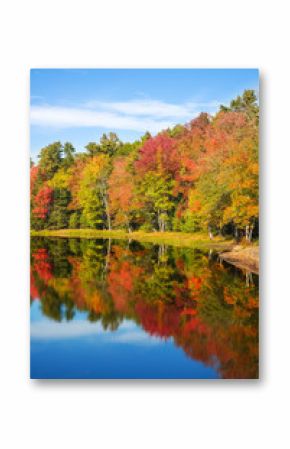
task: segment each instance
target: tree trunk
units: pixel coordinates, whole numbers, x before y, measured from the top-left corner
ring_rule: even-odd
[[[157,213],[157,217],[159,230],[160,232],[164,232],[165,230],[166,225],[165,220],[166,219],[162,217],[162,215],[164,216],[166,215],[165,212],[158,210]]]
[[[160,262],[164,262],[164,256],[166,255],[167,247],[166,248],[165,244],[160,244],[158,248],[158,266]]]
[[[246,286],[248,287],[252,285],[253,285],[253,281],[252,272],[247,271],[246,274]]]
[[[103,195],[103,200],[105,208],[107,218],[107,222],[108,230],[111,230],[111,220],[109,206],[108,204],[106,192],[103,192],[102,197]]]
[[[128,233],[131,233],[130,222],[127,216],[126,217],[127,226],[128,230]]]
[[[105,262],[104,273],[106,274],[108,270],[110,261],[111,247],[111,240],[109,237],[108,241],[107,250],[106,259],[105,257]]]
[[[236,240],[238,240],[239,235],[238,230],[238,229],[239,228],[235,227],[234,235]]]
[[[162,220],[160,216],[161,214],[159,209],[157,212],[157,218],[159,231],[162,232]]]
[[[109,206],[107,198],[107,188],[104,180],[99,184],[99,188],[100,192],[102,198],[106,213],[108,230],[111,230],[111,220]]]
[[[208,234],[211,241],[213,238],[212,229],[211,231],[211,226],[208,226]]]
[[[249,241],[249,226],[247,225],[245,229],[245,233],[246,241]]]
[[[252,237],[254,226],[252,226],[250,227],[249,238],[249,242],[251,242],[252,241]]]

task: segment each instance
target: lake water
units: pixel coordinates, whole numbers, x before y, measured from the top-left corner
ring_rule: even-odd
[[[56,378],[235,378],[258,378],[258,276],[219,262],[217,255],[210,251],[140,243],[135,241],[51,238],[31,238],[31,378],[43,379]]]

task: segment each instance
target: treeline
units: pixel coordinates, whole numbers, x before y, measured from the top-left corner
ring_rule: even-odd
[[[179,231],[188,232],[207,231],[211,234],[219,233],[240,236],[244,235],[249,240],[258,233],[258,129],[259,109],[254,91],[248,90],[232,101],[229,107],[221,106],[219,112],[214,116],[203,113],[186,125],[179,125],[153,136],[147,133],[140,139],[132,143],[122,143],[115,133],[103,134],[99,143],[91,142],[85,147],[86,152],[76,153],[72,143],[55,142],[41,149],[37,166],[31,163],[31,228],[36,230],[72,228],[119,229],[151,231]]]

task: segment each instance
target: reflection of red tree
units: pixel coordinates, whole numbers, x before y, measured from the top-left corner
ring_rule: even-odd
[[[208,329],[206,325],[197,317],[191,317],[190,320],[185,323],[183,330],[185,336],[192,332],[197,332],[202,335],[204,335],[208,333]]]
[[[180,271],[184,271],[184,260],[181,258],[177,258],[175,264],[176,262],[176,266]]]
[[[35,284],[35,279],[32,270],[30,270],[30,296],[32,300],[39,299],[40,296],[37,288]]]
[[[132,296],[133,286],[134,280],[138,279],[142,270],[138,267],[131,264],[127,261],[119,262],[116,260],[112,260],[110,263],[110,272],[108,276],[108,290],[110,293],[114,302],[115,308],[120,312],[124,312],[128,311],[129,301]]]
[[[236,299],[229,293],[229,290],[226,286],[224,289],[224,300],[227,304],[231,305],[235,304]]]
[[[191,298],[196,301],[199,299],[200,290],[202,286],[202,280],[200,277],[192,276],[188,279],[188,286],[191,292]]]
[[[255,337],[258,331],[254,332],[252,326],[237,325],[210,327],[202,322],[198,316],[192,318],[188,321],[179,329],[179,333],[174,336],[175,343],[182,348],[193,359],[198,360],[207,365],[217,368],[222,378],[257,378],[257,366],[258,348]]]
[[[70,280],[70,286],[73,293],[74,302],[79,309],[84,309],[93,303],[90,299],[91,293],[85,286],[83,281],[81,277],[82,263],[80,259],[73,257],[69,257],[69,262],[72,266],[72,274]]]
[[[90,273],[89,261],[78,257],[69,257],[68,261],[72,267],[70,278],[65,280],[53,277],[47,249],[39,249],[33,253],[33,260],[31,282],[31,295],[34,300],[45,290],[36,287],[35,280],[41,279],[45,285],[52,285],[61,297],[70,296],[79,310],[90,310],[109,319],[112,308],[124,318],[134,319],[148,334],[161,338],[173,338],[175,344],[181,347],[189,357],[216,368],[222,378],[257,378],[258,343],[258,329],[253,319],[258,303],[253,289],[244,287],[238,283],[231,283],[221,277],[223,273],[217,265],[212,272],[208,267],[197,274],[193,271],[188,272],[180,259],[178,266],[178,276],[172,284],[174,302],[166,302],[161,299],[159,290],[153,291],[146,298],[146,292],[140,288],[151,274],[151,266],[144,264],[140,267],[135,261],[144,259],[145,251],[135,252],[133,262],[130,250],[114,244],[111,253],[108,272],[102,272],[101,279]],[[220,296],[215,302],[216,290]]]
[[[135,309],[138,317],[144,330],[150,334],[163,338],[167,338],[171,337],[174,333],[178,332],[179,320],[179,312],[174,305],[166,305],[160,301],[159,301],[157,305],[150,305],[140,300],[136,303]]]
[[[39,249],[35,252],[32,255],[34,262],[33,267],[36,272],[40,278],[41,279],[46,283],[52,278],[52,267],[50,262],[49,261],[49,257],[48,253],[46,249],[42,248],[43,249]]]

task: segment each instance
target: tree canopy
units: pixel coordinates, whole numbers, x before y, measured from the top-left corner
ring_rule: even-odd
[[[229,106],[222,106],[214,116],[203,113],[185,125],[179,124],[171,129],[161,130],[155,137],[147,132],[140,139],[133,142],[122,142],[114,132],[103,134],[99,142],[88,142],[84,152],[78,153],[70,142],[54,142],[41,149],[38,164],[31,163],[31,227],[37,229],[84,228],[146,230],[195,232],[209,230],[213,233],[232,233],[244,235],[249,239],[258,232],[258,130],[259,108],[255,91],[246,89],[243,94],[232,100]]]

